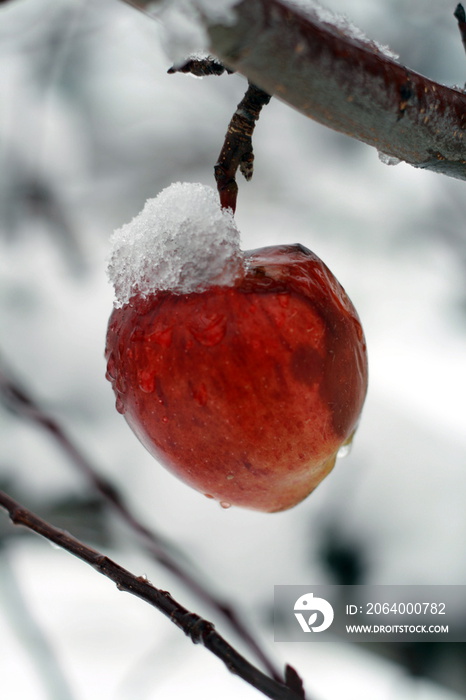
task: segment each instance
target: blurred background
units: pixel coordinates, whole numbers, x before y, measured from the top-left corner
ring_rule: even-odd
[[[11,0],[0,5],[0,361],[4,377],[14,378],[59,424],[93,466],[117,485],[139,518],[185,554],[173,554],[213,592],[235,605],[277,665],[293,664],[302,675],[310,700],[455,700],[466,696],[465,644],[290,644],[273,642],[273,585],[283,584],[352,583],[385,584],[466,584],[466,438],[464,405],[466,392],[466,184],[404,165],[386,166],[373,149],[321,127],[274,99],[262,114],[254,135],[255,173],[251,183],[240,182],[237,218],[245,249],[277,243],[303,243],[326,262],[351,296],[365,327],[370,359],[370,391],[352,451],[309,499],[286,513],[266,515],[233,508],[225,511],[179,482],[151,459],[115,410],[111,386],[105,379],[104,340],[114,294],[105,277],[110,233],[137,214],[146,200],[176,180],[214,184],[213,170],[229,120],[245,91],[245,79],[236,75],[202,79],[170,74],[163,26],[117,0]],[[157,611],[125,594],[80,561],[14,526],[0,513],[0,673],[3,695],[34,700],[163,700],[189,694],[189,698],[258,698],[264,696],[233,676],[209,652],[191,642]],[[134,535],[107,506],[48,432],[16,412],[4,393],[0,408],[0,487],[49,520],[172,593],[182,604],[215,622],[219,631],[255,661],[221,617],[178,579],[148,557]],[[395,51],[403,64],[449,86],[465,84],[466,59],[449,0],[329,0],[329,8],[347,14],[367,35]]]

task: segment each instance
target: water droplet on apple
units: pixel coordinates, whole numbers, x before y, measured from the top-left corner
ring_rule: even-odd
[[[127,386],[127,382],[126,378],[122,372],[118,372],[115,378],[114,383],[114,388],[118,393],[123,394],[126,392]]]
[[[165,424],[168,423],[168,419],[169,420],[167,416],[163,416],[162,418],[162,422]]]
[[[116,405],[115,403],[116,409],[120,414],[124,414],[125,412],[125,408],[123,400],[121,396],[119,395],[117,395],[116,400]]]
[[[220,504],[220,505],[223,509],[227,509],[231,507],[231,505],[230,503],[225,501],[221,501]]]
[[[213,499],[214,498],[213,495],[206,493],[205,492],[204,496],[209,499]]]
[[[215,314],[206,315],[201,314],[188,326],[190,331],[196,340],[201,344],[207,347],[213,347],[222,341],[225,335],[227,322],[224,315],[215,313]]]
[[[351,451],[353,442],[354,434],[355,436],[356,428],[341,446],[337,452],[337,458],[343,458],[349,455]]]
[[[113,354],[111,354],[108,359],[107,365],[106,378],[111,381],[115,379],[116,373],[116,362]]]
[[[149,335],[151,341],[153,340],[159,345],[165,348],[169,348],[172,342],[173,328],[172,326],[166,326],[168,327],[159,328]]]
[[[145,370],[143,370],[138,373],[138,379],[139,387],[143,392],[148,393],[152,393],[155,388],[155,376],[153,372]]]
[[[352,447],[352,442],[350,442],[343,444],[339,449],[336,456],[339,458],[343,458],[349,455],[351,451]]]

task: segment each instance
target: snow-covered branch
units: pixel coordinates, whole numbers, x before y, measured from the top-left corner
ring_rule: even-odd
[[[359,32],[310,1],[309,10],[305,11],[283,0],[243,0],[234,6],[233,21],[212,16],[205,8],[207,4],[198,0],[201,10],[199,16],[208,36],[209,49],[229,68],[238,71],[265,91],[281,99],[307,116],[329,127],[377,148],[379,152],[413,165],[461,179],[466,179],[466,94],[462,90],[441,85],[399,64],[389,52],[385,52],[376,44],[362,38]],[[143,9],[149,4],[143,0],[131,0],[130,4]]]

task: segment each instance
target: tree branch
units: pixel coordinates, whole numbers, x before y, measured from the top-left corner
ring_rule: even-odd
[[[443,86],[397,63],[370,44],[350,36],[340,28],[325,21],[312,8],[305,14],[282,0],[243,0],[234,7],[235,21],[230,24],[212,24],[207,17],[203,18],[209,38],[208,50],[219,58],[228,68],[238,71],[269,94],[274,95],[314,120],[376,148],[381,152],[415,166],[466,180],[466,94],[458,89]],[[142,9],[148,4],[143,0],[130,3]]]
[[[268,697],[274,700],[303,700],[304,695],[289,687],[267,676],[251,664],[230,645],[222,636],[217,633],[213,624],[186,609],[167,592],[157,588],[144,578],[136,576],[99,552],[89,547],[69,534],[54,527],[21,505],[4,492],[0,490],[0,506],[7,511],[12,522],[16,525],[22,525],[54,543],[85,562],[115,583],[120,591],[125,591],[145,601],[161,612],[189,636],[194,643],[200,643],[221,660],[230,671],[244,680]],[[287,679],[294,675],[287,669]],[[294,688],[297,682],[293,676]]]
[[[63,451],[78,470],[119,516],[141,539],[147,552],[160,564],[173,574],[185,586],[201,600],[222,616],[261,662],[272,678],[281,681],[282,677],[280,673],[235,609],[231,604],[221,599],[200,582],[179,560],[188,560],[177,546],[157,534],[143,523],[132,511],[123,495],[109,479],[102,477],[94,466],[80,450],[57,420],[44,409],[40,404],[16,379],[8,369],[0,355],[0,399],[6,407],[23,417],[31,421],[47,432]]]
[[[208,27],[212,51],[228,66],[242,73],[269,93],[276,95],[306,115],[329,127],[354,137],[389,155],[419,167],[466,179],[466,95],[458,90],[442,86],[404,67],[371,47],[343,34],[314,15],[304,16],[280,0],[244,0],[236,7],[237,19],[233,25]]]

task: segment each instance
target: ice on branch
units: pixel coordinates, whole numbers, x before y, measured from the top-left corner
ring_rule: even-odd
[[[381,162],[386,165],[391,166],[397,165],[402,162],[401,160],[395,157],[385,153],[378,151],[378,157]]]
[[[111,242],[112,248],[108,269],[108,275],[115,288],[116,306],[122,306],[136,293],[146,296],[154,291],[169,290],[180,294],[203,291],[211,285],[230,286],[241,276],[243,269],[243,258],[240,246],[240,236],[231,210],[221,209],[217,193],[213,188],[197,183],[175,183],[165,189],[155,198],[147,201],[142,211],[129,223],[114,232]]]
[[[197,50],[207,50],[209,43],[206,31],[206,26],[216,24],[228,25],[235,22],[235,7],[241,0],[172,0],[168,3],[163,3],[161,9],[157,9],[157,15],[160,19],[164,28],[165,49],[172,62],[176,64],[186,58],[190,54]],[[330,29],[347,37],[357,43],[392,60],[397,60],[398,56],[388,47],[367,38],[365,34],[342,14],[336,13],[324,7],[316,0],[281,0],[285,4],[314,20],[329,25]]]
[[[392,60],[398,60],[399,56],[388,47],[368,38],[363,31],[356,26],[344,15],[335,12],[322,6],[317,0],[284,0],[285,3],[297,9],[303,14],[308,14],[311,19],[316,17],[319,21],[328,25],[338,32],[358,43]]]

